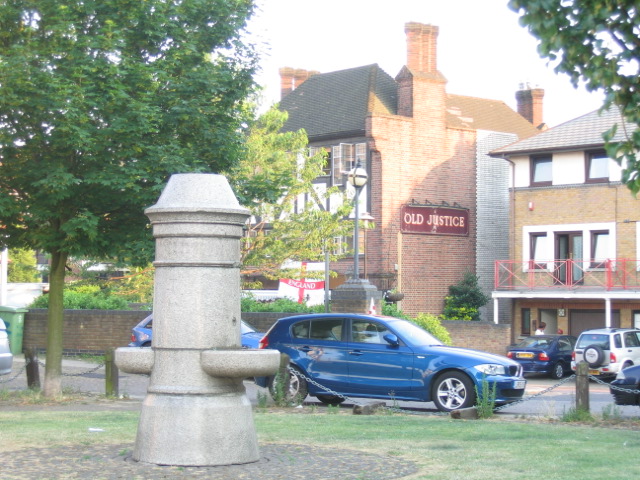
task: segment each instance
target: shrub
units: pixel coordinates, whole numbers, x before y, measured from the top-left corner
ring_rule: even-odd
[[[396,304],[384,304],[382,310],[383,315],[395,317],[411,321],[430,333],[446,345],[451,345],[452,343],[450,335],[447,329],[442,325],[439,317],[429,314],[421,313],[414,319],[411,318],[399,309],[398,309]]]
[[[470,272],[466,272],[462,281],[457,284],[449,287],[449,294],[445,299],[445,304],[443,316],[447,320],[471,320],[476,321],[480,319],[479,308],[485,305],[491,299],[482,292],[478,284],[478,277]]]
[[[451,345],[452,341],[449,332],[442,324],[440,318],[434,315],[423,313],[421,313],[412,321],[429,332],[438,339],[445,345]]]
[[[112,295],[107,291],[103,291],[99,286],[83,284],[75,285],[71,284],[64,292],[64,296],[63,305],[64,309],[79,309],[102,310],[129,310],[128,302],[124,299],[120,297]],[[29,306],[29,308],[48,308],[49,294],[44,294],[34,300]]]
[[[246,312],[280,312],[303,313],[320,313],[324,312],[324,305],[308,306],[305,303],[301,304],[293,300],[286,298],[281,298],[271,301],[259,301],[250,296],[243,296],[241,300],[241,311]]]

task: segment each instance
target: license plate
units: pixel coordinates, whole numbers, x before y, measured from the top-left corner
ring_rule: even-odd
[[[600,371],[596,370],[589,370],[589,375],[593,375],[595,376],[600,375]]]
[[[533,353],[527,352],[518,352],[520,353],[516,353],[516,358],[533,358]]]
[[[526,381],[525,380],[521,380],[519,381],[515,381],[514,384],[513,389],[524,389],[526,385]]]

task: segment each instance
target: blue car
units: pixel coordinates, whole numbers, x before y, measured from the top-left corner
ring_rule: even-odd
[[[349,397],[361,397],[396,400],[434,402],[439,411],[449,411],[473,406],[484,385],[495,386],[496,404],[504,404],[519,400],[524,394],[526,384],[520,364],[501,356],[475,350],[446,346],[430,334],[412,322],[392,317],[352,314],[310,314],[279,319],[269,330],[260,342],[261,348],[276,349],[290,358],[291,379],[286,394],[288,398],[301,402],[307,395],[315,396],[323,403],[337,405]],[[257,377],[256,384],[275,390],[274,377]]]
[[[568,335],[536,335],[525,338],[519,343],[508,348],[507,357],[516,361],[522,365],[525,374],[545,374],[555,379],[560,379],[567,373],[571,373],[571,365],[572,355],[576,342],[576,337]]]
[[[132,329],[131,342],[127,345],[130,347],[150,347],[152,340],[152,331],[153,315],[151,314],[143,319],[141,322]],[[243,321],[241,321],[241,340],[242,348],[253,349],[257,349],[259,346],[259,340],[263,337],[263,333],[258,332]]]
[[[614,403],[621,406],[628,405],[636,405],[640,406],[640,365],[635,365],[621,370],[617,375],[615,380],[612,381],[610,385],[610,392],[614,398]]]

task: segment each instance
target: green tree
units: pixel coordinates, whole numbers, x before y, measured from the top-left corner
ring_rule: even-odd
[[[470,272],[466,272],[462,280],[457,284],[449,287],[449,294],[445,299],[445,304],[443,316],[447,320],[471,320],[475,321],[480,319],[479,308],[485,305],[491,299],[480,290],[478,283],[478,277],[474,274]]]
[[[36,260],[35,251],[28,249],[11,249],[9,252],[8,277],[8,281],[14,283],[26,283],[37,282],[39,279],[39,273],[36,267]]]
[[[520,14],[520,21],[540,42],[538,48],[540,55],[551,60],[557,72],[567,74],[576,87],[582,80],[589,91],[602,90],[606,93],[605,107],[617,106],[626,120],[636,126],[640,125],[640,90],[637,85],[640,71],[640,6],[636,0],[613,1],[539,0],[510,0],[509,7]],[[625,141],[611,141],[618,128],[622,130],[624,123],[620,124],[604,134],[605,144],[609,157],[616,159],[623,167],[623,180],[635,195],[640,191],[640,128],[624,132]]]
[[[14,0],[0,3],[0,223],[3,233],[0,246],[32,248],[50,253],[51,259],[46,369],[43,389],[45,396],[56,396],[61,390],[63,295],[66,263],[69,257],[127,259],[131,264],[145,265],[152,256],[153,245],[144,209],[155,202],[170,174],[184,172],[220,172],[236,162],[243,149],[244,100],[254,88],[255,53],[241,41],[242,31],[253,10],[252,0],[185,0],[170,2],[163,0]]]
[[[325,249],[331,252],[339,250],[335,238],[350,234],[354,224],[346,219],[353,205],[335,188],[322,192],[315,189],[313,180],[322,174],[326,158],[324,153],[309,154],[307,134],[302,130],[295,132],[280,132],[289,115],[274,106],[253,122],[249,129],[247,140],[247,154],[230,174],[231,183],[240,203],[251,211],[254,220],[247,230],[242,249],[243,272],[273,278],[289,275],[300,276],[300,272],[288,272],[282,269],[286,261],[317,261],[323,259]],[[341,206],[334,211],[326,210],[327,200],[331,195],[342,196]],[[296,212],[294,201],[302,197],[307,199],[304,209]],[[330,254],[331,259],[337,259],[336,255]]]

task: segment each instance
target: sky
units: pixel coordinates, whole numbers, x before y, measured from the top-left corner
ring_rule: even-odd
[[[438,68],[447,80],[447,93],[502,101],[515,110],[516,106],[515,94],[522,83],[545,89],[543,120],[552,127],[595,110],[601,106],[604,96],[600,93],[587,92],[584,88],[575,89],[566,75],[556,74],[546,59],[541,59],[537,52],[537,41],[518,21],[518,15],[507,7],[507,0],[256,0],[258,8],[248,27],[261,55],[261,73],[255,78],[265,90],[263,104],[268,106],[280,99],[279,67],[287,67],[314,70],[324,73],[376,63],[394,79],[406,61],[405,22],[416,22],[438,26]]]

